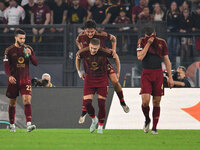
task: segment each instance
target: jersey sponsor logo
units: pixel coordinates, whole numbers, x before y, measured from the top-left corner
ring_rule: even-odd
[[[85,41],[82,43],[86,45],[89,44]]]
[[[24,58],[23,57],[19,57],[18,60],[18,61],[20,64],[24,63]]]
[[[97,62],[92,62],[91,65],[93,67],[89,68],[94,71],[98,69],[99,69],[98,64]]]

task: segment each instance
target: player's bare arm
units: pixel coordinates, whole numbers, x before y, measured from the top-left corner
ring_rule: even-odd
[[[116,52],[117,39],[116,38],[114,35],[111,35],[110,38],[112,45],[112,50],[114,50]]]
[[[85,79],[83,74],[81,73],[80,68],[80,56],[78,54],[76,57],[76,68],[79,76],[83,81]]]
[[[146,55],[148,50],[150,46],[153,42],[154,41],[154,37],[150,37],[152,38],[149,38],[147,43],[143,49],[139,51],[137,51],[137,56],[138,60],[142,61]]]
[[[171,89],[172,88],[174,84],[171,71],[171,65],[168,55],[165,55],[164,58],[164,63],[165,63],[168,74],[169,78],[168,81],[168,85]]]
[[[117,71],[117,73],[116,73],[119,80],[120,74],[120,69],[121,65],[120,67],[120,61],[118,56],[117,53],[114,53],[113,59],[114,58]]]

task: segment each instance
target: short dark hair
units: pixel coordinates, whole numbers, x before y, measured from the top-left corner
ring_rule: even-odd
[[[92,29],[96,29],[96,22],[94,20],[90,20],[86,22],[84,28],[85,30],[87,28]]]
[[[100,40],[96,38],[92,38],[94,39],[91,39],[90,43],[93,45],[100,45]]]
[[[153,27],[152,27],[144,27],[144,33],[149,36],[156,31],[155,30]]]
[[[21,29],[17,29],[14,33],[16,37],[18,34],[26,35],[26,32],[25,31]]]

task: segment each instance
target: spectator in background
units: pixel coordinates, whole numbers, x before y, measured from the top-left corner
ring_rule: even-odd
[[[85,9],[85,10],[89,10],[94,4],[94,1],[92,0],[80,0],[79,5]]]
[[[145,6],[147,7],[144,7],[142,12],[138,15],[138,20],[143,21],[149,21],[153,20],[153,17],[150,13],[149,7]]]
[[[66,23],[68,10],[69,9],[68,5],[61,0],[54,0],[54,2],[51,6],[51,24],[64,24]],[[51,28],[51,32],[54,32],[56,29],[58,32],[62,32],[63,30],[63,28],[59,28],[55,29],[56,28]]]
[[[192,16],[189,11],[188,9],[185,9],[181,15],[179,21],[179,32],[183,33],[187,33],[191,32],[194,25],[193,21]],[[186,56],[193,56],[192,49],[192,38],[190,37],[181,37],[181,48],[180,55],[182,59],[187,58]]]
[[[200,31],[200,4],[196,9],[196,10],[193,14],[193,18],[194,24],[193,31]],[[195,40],[196,46],[197,56],[200,56],[200,37],[196,37]]]
[[[23,8],[17,4],[17,0],[10,0],[9,3],[9,7],[5,9],[7,10],[4,11],[4,24],[13,25],[18,25],[23,23],[25,16],[25,12]],[[9,28],[11,29],[5,28],[3,32],[6,33],[10,31],[8,30],[14,30],[14,28]]]
[[[48,6],[46,5],[44,5],[44,0],[37,0],[37,5],[34,6],[32,10],[31,19],[31,23],[32,25],[37,24],[42,24],[46,25],[49,24],[50,20],[50,10]],[[36,36],[40,35],[39,36],[39,38],[38,42],[42,42],[42,34],[44,33],[45,29],[46,28],[42,28],[38,29],[34,28],[32,30],[34,35],[33,38],[33,42],[36,42]]]
[[[120,10],[119,16],[115,19],[114,23],[117,24],[129,24],[130,23],[130,19],[126,16],[126,10],[125,9],[121,7]]]
[[[50,74],[46,73],[45,72],[42,76],[42,81],[45,81],[46,79],[47,83],[46,85],[45,83],[45,87],[55,87],[51,82],[51,78]]]
[[[172,2],[169,10],[167,11],[166,16],[167,28],[167,32],[178,32],[178,24],[180,15],[179,11],[177,7],[177,3],[176,2]],[[180,44],[179,45],[179,41],[178,37],[174,36],[168,36],[167,41],[167,42],[169,46],[170,53],[169,54],[171,62],[173,62],[175,58],[177,49]]]
[[[23,7],[25,11],[26,15],[24,20],[24,24],[31,24],[31,13],[32,9],[35,5],[35,4],[34,0],[28,0],[28,4],[24,5]]]
[[[187,77],[186,76],[186,68],[183,66],[179,66],[177,70],[176,69],[177,75],[177,76],[174,80],[174,87],[191,87],[190,82],[189,82]]]
[[[81,24],[85,22],[86,20],[87,15],[87,11],[82,7],[79,5],[80,0],[72,0],[72,6],[69,10],[69,16],[68,14],[69,18],[69,23],[72,24]]]
[[[132,11],[132,23],[135,24],[136,23],[138,19],[138,15],[144,10],[142,9],[148,5],[148,4],[147,0],[140,0],[139,5],[140,6],[133,6]]]
[[[1,0],[0,3],[0,24],[3,24],[4,15],[5,5],[3,0]]]
[[[105,14],[106,12],[107,6],[104,5],[104,0],[95,0],[95,4],[88,12],[87,20],[91,19],[94,20],[97,24],[101,24],[104,20],[106,16]]]
[[[188,9],[190,12],[191,8],[191,2],[190,2],[186,0],[184,0],[182,4],[179,6],[179,10],[181,13],[186,9]]]
[[[21,0],[21,6],[24,6],[29,3],[29,0]],[[37,4],[37,0],[33,0],[35,4],[36,2]]]
[[[163,21],[164,13],[162,9],[161,8],[159,3],[155,3],[153,13],[153,20],[156,21]]]
[[[107,8],[106,13],[106,17],[103,22],[102,24],[109,24],[107,23],[112,24],[114,22],[117,17],[118,16],[119,16],[120,11],[119,0],[111,0],[112,4],[111,6]]]

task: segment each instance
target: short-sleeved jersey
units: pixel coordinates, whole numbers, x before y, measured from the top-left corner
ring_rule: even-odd
[[[112,24],[115,20],[117,17],[118,15],[119,17],[120,10],[120,6],[116,5],[111,5],[113,6],[108,7],[106,11],[106,14],[109,14],[107,13],[111,14],[111,16],[108,23]]]
[[[46,14],[48,14],[49,13],[50,15],[50,8],[46,5],[42,5],[44,6],[40,7],[37,5],[36,5],[32,8],[32,12],[34,15],[34,23],[37,24],[44,24],[46,19]]]
[[[109,50],[104,48],[100,48],[96,54],[95,55],[91,55],[90,52],[89,47],[86,47],[86,48],[79,50],[79,55],[81,59],[82,57],[84,64],[84,68],[86,76],[86,78],[84,84],[90,87],[103,87],[108,86],[107,66],[107,58],[112,58],[112,50]]]
[[[169,53],[169,49],[168,51],[167,45],[164,39],[163,39],[156,37],[155,37],[154,41],[149,48],[146,55],[142,61],[143,68],[146,69],[161,69],[161,64],[163,56],[168,55]],[[147,42],[150,37],[143,37],[139,39],[137,45],[137,51],[139,51],[143,49],[147,43]]]
[[[101,47],[105,48],[105,42],[109,40],[110,40],[111,36],[111,35],[103,31],[96,31],[96,32],[93,38],[94,38],[96,38],[100,40],[100,47]],[[87,33],[83,32],[78,35],[77,40],[80,44],[81,42],[82,48],[88,47],[91,39],[93,39],[91,38],[90,38],[85,34]]]
[[[25,16],[25,12],[23,8],[20,6],[16,6],[18,7],[10,7],[6,8],[6,10],[4,12],[4,17],[7,21],[8,25],[19,25],[20,23],[20,19],[23,20],[24,20]]]
[[[95,5],[89,10],[92,14],[92,19],[98,24],[102,23],[104,20],[106,16],[105,12],[106,12],[107,7],[108,6],[104,5],[101,7],[100,8]]]
[[[6,49],[4,54],[5,54],[4,64],[7,63],[10,65],[6,66],[6,65],[4,66],[9,68],[5,68],[5,70],[8,69],[11,76],[14,76],[16,78],[17,82],[19,85],[23,84],[27,84],[25,83],[30,82],[29,65],[29,60],[31,60],[32,64],[37,65],[38,63],[33,50],[30,46],[27,45],[25,46],[31,50],[31,56],[29,58],[25,58],[24,50],[24,46],[23,46],[20,48],[16,47],[14,44],[12,45]]]

